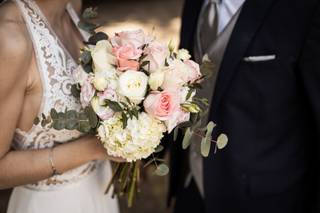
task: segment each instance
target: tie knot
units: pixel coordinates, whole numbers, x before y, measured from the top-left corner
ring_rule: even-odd
[[[217,4],[221,2],[221,0],[209,0],[209,3],[213,3]]]

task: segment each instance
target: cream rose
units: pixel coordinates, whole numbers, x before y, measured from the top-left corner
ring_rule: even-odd
[[[138,104],[144,99],[146,93],[148,81],[148,76],[142,72],[135,71],[131,70],[129,70],[120,75],[118,84],[119,86],[119,93],[124,96],[125,96],[135,103]]]
[[[108,86],[115,88],[116,87],[115,83],[116,79],[116,70],[113,68],[112,68],[108,70],[110,71],[104,71],[96,72],[94,75],[92,82],[95,88],[99,91],[104,91],[107,87]]]
[[[107,71],[110,69],[114,68],[114,65],[116,65],[117,61],[116,57],[112,54],[112,46],[109,41],[105,40],[100,40],[102,41],[97,42],[96,46],[92,49],[91,53],[93,61],[94,67],[94,71],[97,72],[103,71]]]

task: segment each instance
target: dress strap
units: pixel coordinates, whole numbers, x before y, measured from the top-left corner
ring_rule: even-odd
[[[75,25],[79,30],[79,31],[81,34],[84,40],[87,41],[89,39],[90,35],[91,34],[78,27],[78,23],[80,22],[80,19],[74,8],[71,3],[68,3],[66,8],[72,20]]]

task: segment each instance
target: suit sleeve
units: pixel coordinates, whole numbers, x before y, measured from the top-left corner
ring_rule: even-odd
[[[314,129],[312,130],[315,137],[313,141],[311,142],[311,146],[315,148],[313,154],[314,156],[311,157],[312,161],[312,169],[313,167],[312,176],[313,176],[312,180],[314,181],[313,188],[315,195],[314,204],[314,212],[320,212],[320,4],[318,1],[318,5],[313,17],[302,53],[299,64],[300,69],[300,76],[302,80],[304,90],[307,97],[307,103],[310,107]],[[307,144],[311,141],[306,141]]]

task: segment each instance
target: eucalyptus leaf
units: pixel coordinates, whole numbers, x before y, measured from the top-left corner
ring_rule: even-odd
[[[158,175],[159,176],[166,176],[169,172],[169,167],[165,164],[160,164],[160,166],[159,164],[154,172],[154,174]]]
[[[97,18],[98,15],[97,8],[89,7],[85,9],[82,14],[82,18],[85,19],[92,19]]]
[[[83,65],[86,65],[90,63],[92,59],[91,52],[87,50],[85,50],[81,53],[80,58],[80,60]]]
[[[67,111],[66,114],[66,119],[71,120],[72,119],[76,119],[77,117],[77,112],[74,110],[69,110],[71,111]]]
[[[58,113],[53,107],[50,111],[50,115],[52,119],[58,119]]]
[[[93,73],[93,69],[91,64],[90,63],[88,64],[82,65],[83,68],[86,73]]]
[[[65,124],[64,120],[57,119],[59,120],[53,120],[52,127],[56,130],[60,130],[65,129]]]
[[[161,145],[160,145],[155,149],[154,153],[159,153],[163,151],[164,149],[165,148]]]
[[[80,123],[79,121],[79,125],[77,129],[81,132],[83,133],[87,133],[90,132],[91,128],[90,123],[87,121],[81,121]]]
[[[102,40],[108,40],[108,35],[106,33],[102,32],[98,32],[96,33],[89,38],[88,42],[86,42],[86,44],[95,45],[96,45],[96,43]]]
[[[40,122],[40,121],[39,117],[36,117],[33,122],[34,125],[38,125]]]
[[[192,132],[191,128],[187,128],[187,129],[184,136],[182,143],[182,148],[185,149],[186,149],[190,146],[191,142],[192,134],[193,136],[193,130]]]
[[[203,157],[208,157],[210,152],[211,147],[212,133],[215,126],[215,125],[212,121],[208,123],[207,128],[206,136],[202,139],[201,144],[201,153]]]
[[[217,143],[217,148],[221,150],[221,149],[225,148],[228,143],[228,139],[227,135],[223,134],[220,134],[217,140],[216,145]]]
[[[91,128],[95,128],[97,126],[98,122],[98,118],[96,114],[92,108],[93,107],[87,107],[86,109],[85,107],[85,112],[89,120],[89,125],[90,123]]]
[[[78,23],[78,27],[81,29],[90,33],[93,33],[95,29],[99,27],[99,25],[91,23],[85,21],[81,21]]]
[[[76,130],[78,126],[78,121],[75,119],[71,119],[73,120],[67,120],[65,125],[65,129],[70,130]]]

